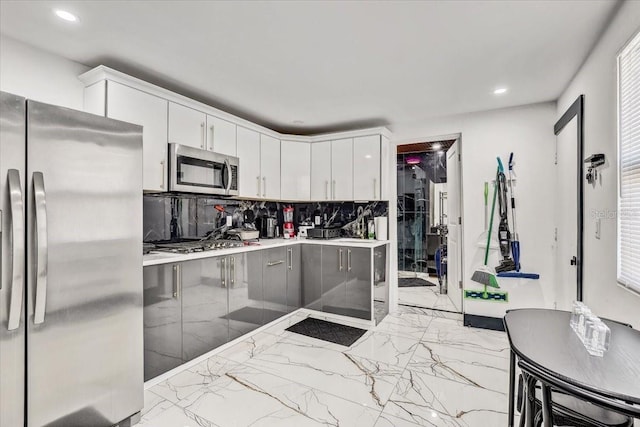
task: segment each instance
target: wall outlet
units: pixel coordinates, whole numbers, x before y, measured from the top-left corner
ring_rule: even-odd
[[[595,235],[596,239],[600,239],[601,237],[601,219],[599,218],[598,217],[595,221]]]

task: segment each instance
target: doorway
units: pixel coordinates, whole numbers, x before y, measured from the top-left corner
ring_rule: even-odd
[[[397,186],[398,304],[461,313],[462,299],[458,284],[461,273],[461,258],[460,191],[459,145],[458,138],[397,145],[396,162]]]

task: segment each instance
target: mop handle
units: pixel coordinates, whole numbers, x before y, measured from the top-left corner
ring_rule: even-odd
[[[518,238],[516,224],[515,202],[514,187],[514,180],[513,176],[514,176],[513,168],[514,164],[513,160],[514,154],[512,151],[509,158],[509,181],[510,179],[509,187],[511,196],[512,219],[514,236],[514,240],[519,240]]]
[[[497,196],[498,188],[498,182],[499,166],[496,175],[496,180],[494,188],[494,192],[493,197],[491,213],[488,232],[487,243],[485,251],[484,264],[486,266],[488,265],[488,261],[489,251],[491,241],[491,237],[493,226],[493,222],[495,210]],[[486,292],[486,286],[485,289]]]

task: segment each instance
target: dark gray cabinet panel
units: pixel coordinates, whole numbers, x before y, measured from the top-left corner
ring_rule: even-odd
[[[229,338],[232,340],[255,329],[264,323],[264,308],[262,282],[262,251],[253,251],[227,257],[229,265],[228,269],[229,273],[228,283],[229,295]]]
[[[301,245],[294,245],[287,248],[287,270],[286,274],[287,280],[287,312],[291,312],[302,307],[302,282],[301,249]]]
[[[222,257],[213,257],[199,260],[189,261],[181,263],[181,290],[182,314],[183,360],[188,361],[228,342],[227,297],[227,288],[223,281]]]
[[[301,247],[301,263],[302,279],[301,306],[307,308],[320,311],[322,310],[322,249],[321,245],[304,244]]]
[[[354,317],[370,320],[372,299],[371,290],[371,273],[372,267],[371,254],[371,250],[367,248],[353,248],[349,247],[345,248],[347,261],[346,300],[346,305],[347,311],[343,314]]]
[[[267,323],[280,317],[287,313],[287,276],[288,252],[284,246],[279,248],[274,248],[263,251],[262,266],[264,305],[264,323]]]
[[[324,246],[322,249],[321,266],[322,264],[322,311],[337,314],[345,314],[346,304],[346,252],[344,248],[332,246]]]
[[[152,378],[180,365],[183,361],[182,356],[182,314],[181,303],[178,297],[178,280],[179,268],[177,264],[156,265],[143,268],[144,306],[143,316],[144,320],[144,377],[145,381]]]

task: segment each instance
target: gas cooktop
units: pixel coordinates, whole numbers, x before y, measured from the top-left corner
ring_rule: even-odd
[[[154,251],[158,251],[185,254],[213,250],[215,250],[234,248],[243,246],[243,242],[238,240],[207,240],[201,241],[191,241],[159,243],[154,243]]]

